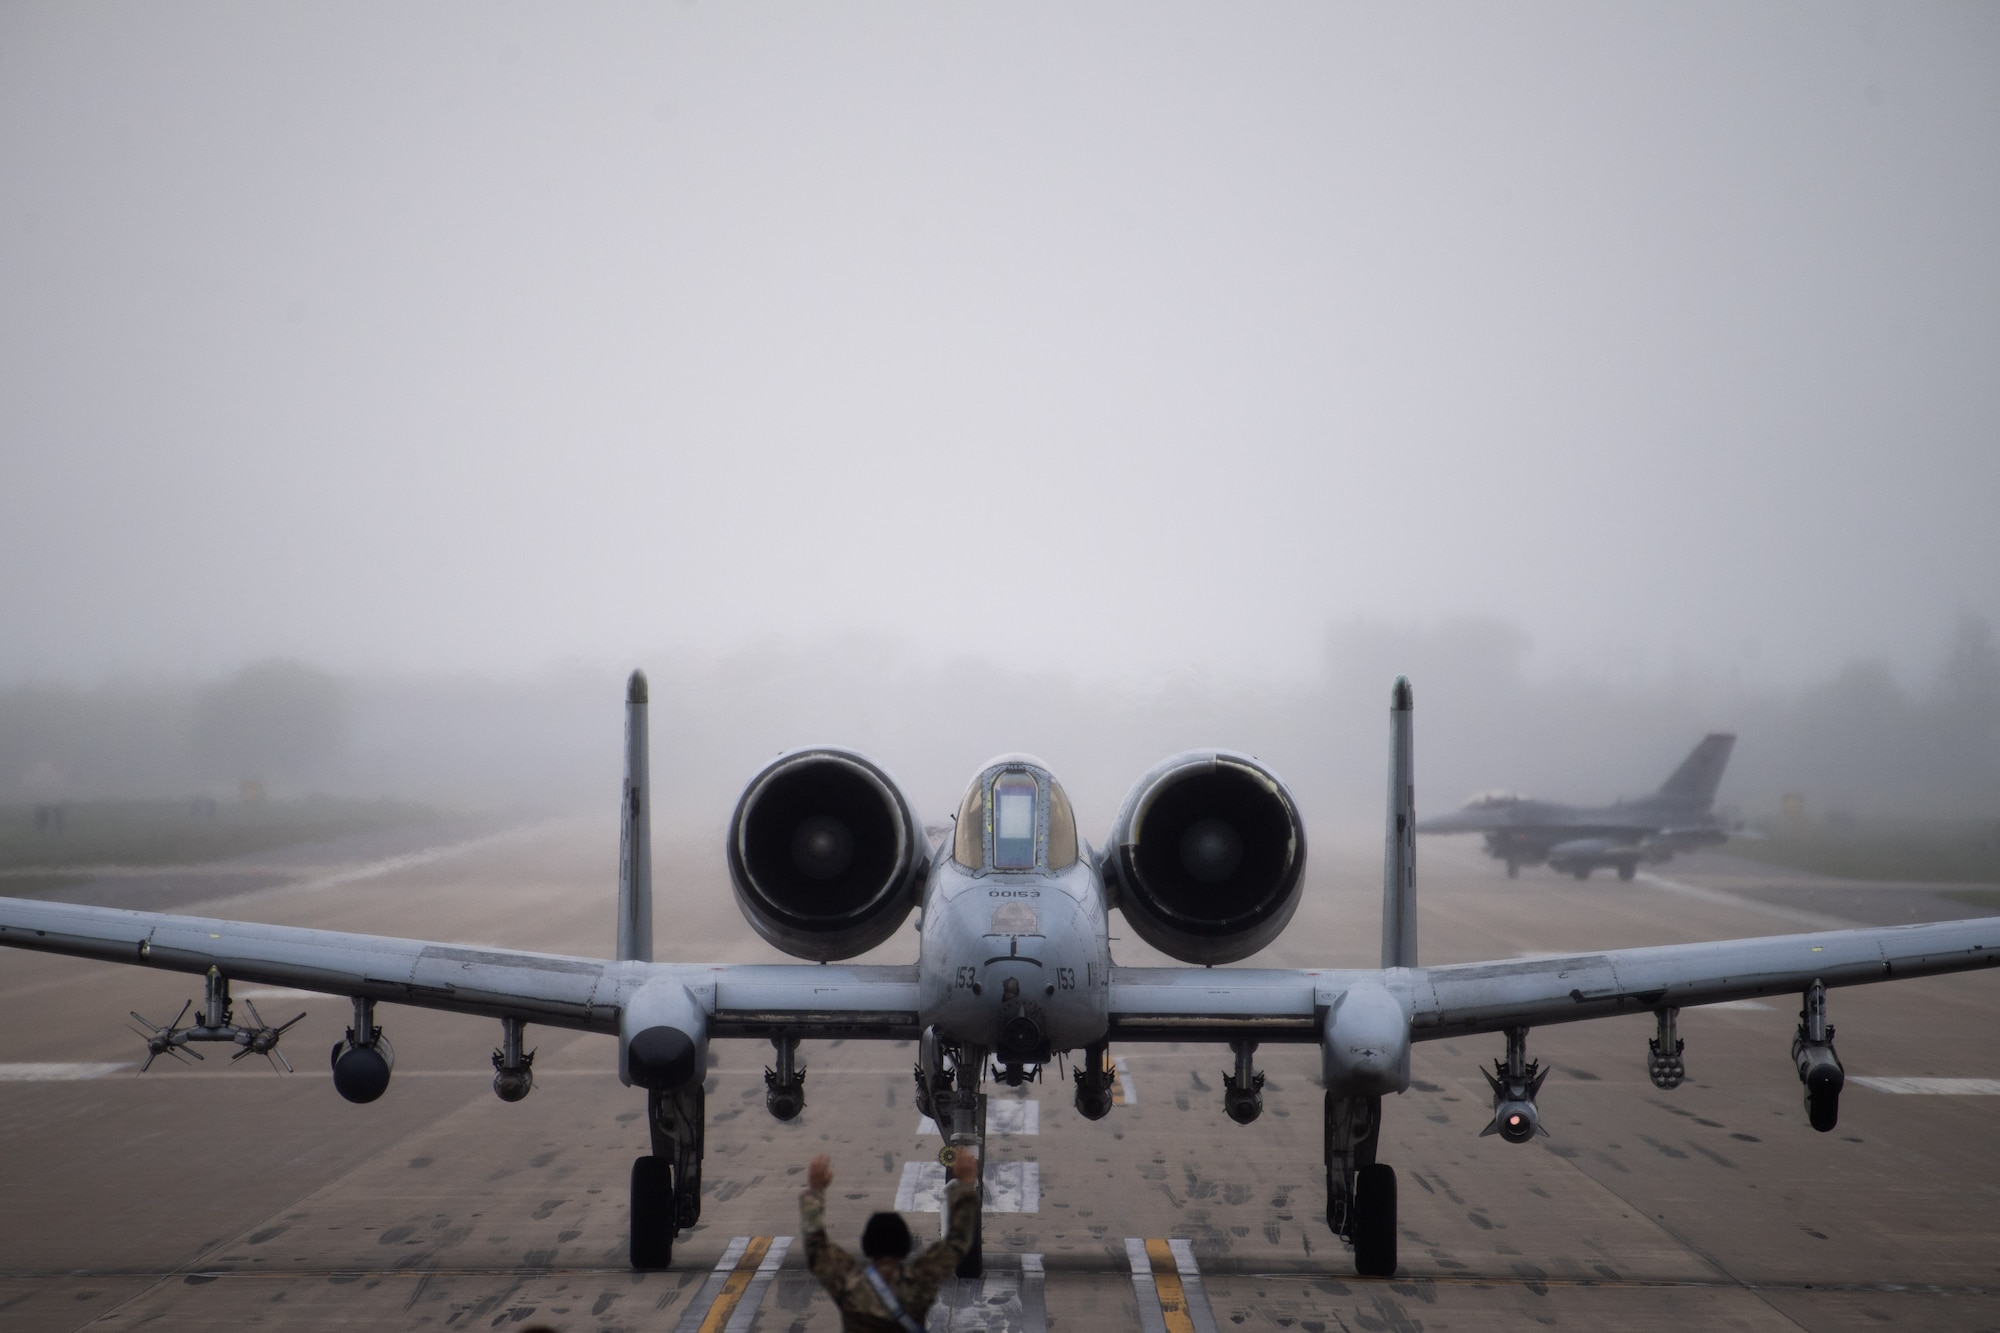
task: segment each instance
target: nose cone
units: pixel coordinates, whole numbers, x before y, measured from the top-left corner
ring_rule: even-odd
[[[651,1090],[670,1091],[687,1085],[699,1076],[699,1054],[695,1042],[685,1033],[673,1027],[656,1026],[645,1029],[633,1036],[628,1046],[628,1067],[632,1083]]]

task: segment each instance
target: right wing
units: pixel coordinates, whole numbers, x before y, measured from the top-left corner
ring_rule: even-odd
[[[1801,994],[1817,980],[1830,988],[2000,966],[2000,916],[1967,920],[1636,948],[1540,958],[1377,970],[1114,967],[1111,980],[1112,1040],[1319,1042],[1323,1017],[1344,993],[1361,982],[1381,986],[1406,1005],[1412,1040],[1435,1039],[1735,1000]]]

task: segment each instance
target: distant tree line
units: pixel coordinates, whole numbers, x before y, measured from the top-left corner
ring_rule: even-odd
[[[981,760],[1007,750],[1037,752],[1065,781],[1087,827],[1101,829],[1128,785],[1154,760],[1181,748],[1218,744],[1259,754],[1294,784],[1315,826],[1366,826],[1381,817],[1389,683],[1400,671],[1417,685],[1419,809],[1453,807],[1474,791],[1504,786],[1559,799],[1600,800],[1650,791],[1706,731],[1732,730],[1741,736],[1721,797],[1751,819],[1773,816],[1789,792],[1818,814],[2000,818],[2000,648],[1987,621],[1962,621],[1927,678],[1905,684],[1882,663],[1852,662],[1812,685],[1780,690],[1692,672],[1639,682],[1527,674],[1528,637],[1503,622],[1469,619],[1416,627],[1357,621],[1328,630],[1321,669],[1300,681],[1265,683],[1179,678],[1145,690],[1084,683],[1019,664],[925,661],[897,642],[859,636],[807,643],[772,643],[725,655],[678,654],[643,663],[652,679],[656,817],[668,826],[714,832],[744,781],[778,750],[822,741],[856,745],[881,759],[934,817],[942,817]],[[207,683],[26,684],[0,690],[0,801],[15,803],[207,792],[229,799],[251,780],[280,795],[307,793],[413,798],[450,807],[614,805],[619,785],[622,669],[573,667],[527,679],[339,677],[300,662],[267,661]]]

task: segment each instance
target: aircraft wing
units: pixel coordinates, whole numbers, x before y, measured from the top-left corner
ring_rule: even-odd
[[[806,1038],[878,1037],[909,1040],[918,1036],[916,967],[761,964],[708,966],[631,962],[0,897],[0,945],[197,974],[216,966],[231,981],[259,983],[586,1031],[617,1033],[622,1005],[643,984],[668,978],[681,982],[709,1016],[709,1032],[716,1036],[767,1036],[779,1031]]]
[[[1379,983],[1407,1005],[1413,1040],[1442,1038],[1724,1001],[1801,993],[1816,980],[1833,987],[2000,966],[2000,916],[1968,920],[1627,949],[1542,958],[1370,971],[1335,971],[1180,967],[1114,968],[1111,981],[1112,1039],[1131,1041],[1318,1041],[1320,1015],[1359,980]]]

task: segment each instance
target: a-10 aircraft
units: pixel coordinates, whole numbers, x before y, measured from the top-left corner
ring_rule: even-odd
[[[1520,866],[1547,862],[1551,868],[1586,881],[1596,868],[1613,867],[1622,880],[1632,881],[1640,864],[1666,862],[1677,852],[1722,843],[1731,835],[1727,823],[1713,812],[1713,800],[1736,739],[1733,734],[1717,733],[1706,736],[1655,793],[1598,807],[1582,807],[1537,800],[1510,792],[1483,793],[1459,810],[1418,822],[1416,832],[1428,834],[1483,833],[1485,853],[1504,862],[1510,879],[1516,877]]]
[[[501,1024],[494,1089],[507,1102],[526,1096],[534,1081],[522,1031],[530,1023],[615,1035],[622,1080],[646,1091],[651,1148],[631,1169],[630,1258],[637,1269],[666,1267],[676,1235],[701,1215],[706,1051],[714,1039],[769,1039],[776,1055],[766,1074],[768,1111],[788,1121],[805,1107],[802,1039],[916,1041],[915,1104],[938,1123],[949,1151],[983,1150],[987,1078],[1018,1087],[1062,1052],[1077,1053],[1075,1107],[1093,1121],[1113,1111],[1110,1042],[1213,1042],[1234,1050],[1222,1109],[1245,1126],[1261,1113],[1261,1043],[1317,1044],[1323,1057],[1326,1218],[1363,1275],[1392,1276],[1397,1266],[1397,1175],[1376,1153],[1385,1097],[1408,1089],[1413,1041],[1502,1032],[1506,1053],[1489,1072],[1494,1118],[1483,1132],[1520,1145],[1541,1134],[1536,1102],[1546,1072],[1526,1055],[1531,1027],[1643,1011],[1658,1017],[1646,1059],[1654,1083],[1671,1089],[1684,1077],[1675,1017],[1682,1006],[1791,993],[1804,996],[1792,1053],[1814,1129],[1833,1129],[1843,1078],[1825,1005],[1829,987],[1982,968],[2000,963],[2000,917],[1421,968],[1417,961],[1410,686],[1393,686],[1380,970],[1213,968],[1249,957],[1279,936],[1299,903],[1306,860],[1306,829],[1287,785],[1252,756],[1221,750],[1190,751],[1158,763],[1129,792],[1100,851],[1083,841],[1065,792],[1042,764],[1018,755],[990,761],[967,789],[950,834],[933,845],[907,799],[881,767],[851,750],[815,749],[784,753],[750,780],[728,827],[728,861],[739,905],[759,935],[806,964],[704,966],[653,962],[646,680],[635,672],[629,686],[616,960],[0,898],[0,944],[207,975],[207,1000],[195,1027],[147,1025],[153,1055],[210,1040],[273,1056],[282,1029],[232,1024],[229,985],[240,980],[351,996],[355,1019],[332,1055],[335,1088],[352,1102],[374,1101],[389,1085],[394,1058],[375,1011],[382,1001],[488,1016]],[[1114,907],[1141,938],[1187,966],[1119,967],[1111,956],[1107,915]],[[914,966],[838,965],[885,940],[920,910],[920,961]],[[976,1242],[960,1273],[978,1275],[983,1257]]]

